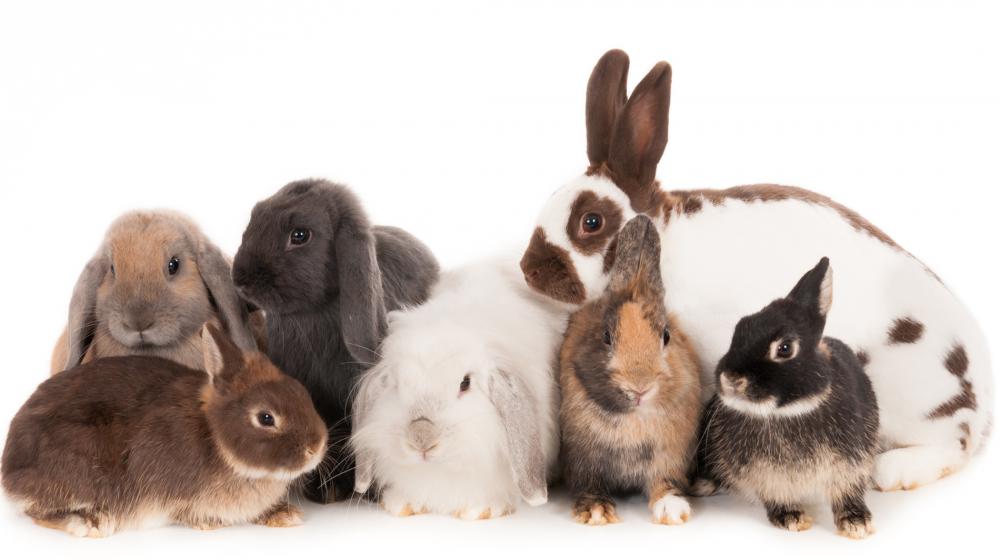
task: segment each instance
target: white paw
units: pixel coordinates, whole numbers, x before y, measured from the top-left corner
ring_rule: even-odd
[[[676,495],[668,494],[656,501],[651,507],[654,523],[670,525],[679,525],[688,521],[691,513],[691,508],[687,499]]]
[[[838,523],[838,534],[845,537],[855,540],[865,539],[876,532],[871,520],[854,519],[856,520],[844,520]]]
[[[495,505],[475,506],[471,506],[455,512],[452,514],[457,518],[468,521],[485,520],[506,516],[513,512],[512,506],[501,504],[493,504]]]
[[[948,474],[962,462],[961,451],[943,447],[917,446],[891,450],[877,456],[872,477],[875,488],[882,491],[912,490],[935,481]]]
[[[63,526],[63,530],[71,535],[78,537],[97,538],[104,538],[110,535],[112,532],[108,523],[92,523],[82,516],[74,514],[68,517]]]
[[[391,514],[398,517],[407,517],[427,512],[423,505],[413,503],[407,500],[404,496],[395,494],[387,491],[383,495],[381,504],[384,509]]]

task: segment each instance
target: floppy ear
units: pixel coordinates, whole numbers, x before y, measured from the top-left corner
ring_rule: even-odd
[[[232,377],[243,366],[243,357],[242,352],[230,339],[226,334],[213,325],[207,323],[202,327],[201,336],[205,370],[209,375],[216,387],[232,381]]]
[[[803,276],[789,294],[787,298],[797,302],[816,312],[821,317],[825,318],[832,306],[832,268],[827,257],[823,257],[816,266]]]
[[[111,260],[103,246],[100,251],[88,262],[80,275],[74,288],[69,307],[68,330],[68,353],[64,369],[68,369],[79,365],[86,353],[93,338],[97,321],[96,308],[97,290],[111,266]]]
[[[588,157],[591,165],[597,167],[608,161],[609,145],[616,120],[627,100],[627,79],[629,60],[626,53],[615,48],[604,54],[594,67],[587,85],[586,112],[587,147]]]
[[[203,236],[198,243],[197,265],[202,279],[217,307],[228,333],[239,348],[249,351],[258,349],[250,328],[248,308],[236,291],[231,275],[231,265],[219,249]]]
[[[636,293],[640,290],[651,297],[663,297],[663,285],[660,272],[660,245],[659,234],[652,220],[647,216],[640,214],[628,221],[619,233],[616,242],[616,251],[615,260],[610,272],[609,289]]]
[[[616,183],[629,197],[633,208],[641,213],[653,204],[652,198],[657,166],[662,156],[667,143],[671,80],[671,66],[665,62],[659,62],[636,87],[616,122],[609,149],[608,166],[612,173]]]
[[[544,504],[547,500],[546,466],[541,446],[541,437],[529,389],[518,379],[503,371],[499,371],[490,378],[489,386],[490,400],[496,409],[505,428],[512,470],[522,498],[529,504],[533,506]]]
[[[342,336],[349,352],[359,363],[372,364],[378,360],[377,348],[386,331],[386,314],[380,269],[377,261],[375,239],[368,227],[342,216],[334,239],[339,290],[339,299]]]
[[[352,421],[354,432],[363,427],[376,402],[385,391],[387,379],[383,371],[373,370],[371,374],[367,375],[360,384],[352,408]],[[374,458],[369,451],[361,449],[354,449],[355,471],[355,492],[362,494],[368,491],[374,479]]]

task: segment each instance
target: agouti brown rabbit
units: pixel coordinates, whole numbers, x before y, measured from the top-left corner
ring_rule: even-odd
[[[664,307],[664,289],[660,276],[659,236],[648,216],[638,216],[627,223],[618,236],[615,261],[610,273],[610,283],[602,297],[584,307],[571,318],[561,354],[562,402],[561,406],[562,456],[565,477],[574,501],[573,512],[577,522],[598,525],[617,522],[613,493],[642,490],[646,492],[655,523],[682,524],[691,516],[688,501],[681,495],[696,439],[700,402],[699,371],[695,355],[675,318],[669,316]]]
[[[133,356],[99,359],[59,373],[42,383],[13,419],[1,460],[4,491],[37,523],[79,536],[103,537],[126,527],[147,526],[156,522],[179,523],[205,530],[245,522],[284,526],[300,523],[301,512],[284,502],[291,484],[301,475],[314,469],[324,456],[328,433],[302,384],[283,374],[259,352],[243,353],[213,325],[202,330],[205,371],[197,371],[160,358]]]

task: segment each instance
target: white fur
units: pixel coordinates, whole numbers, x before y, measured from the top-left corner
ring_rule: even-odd
[[[365,375],[360,391],[365,394],[375,383],[386,386],[363,419],[356,416],[352,444],[359,453],[370,454],[374,470],[374,481],[359,480],[359,487],[371,482],[381,489],[383,507],[395,514],[424,511],[477,519],[488,510],[494,517],[513,510],[521,498],[513,476],[504,428],[487,392],[490,377],[502,371],[520,379],[530,390],[547,470],[554,472],[558,449],[557,392],[553,367],[568,313],[566,308],[532,292],[525,284],[515,255],[506,255],[444,274],[426,304],[411,310],[391,314],[388,334],[381,347],[382,360]],[[406,430],[411,421],[421,416],[431,420],[441,433],[439,442],[426,459],[407,445]],[[459,387],[465,374],[471,374],[471,389],[460,394]],[[528,497],[531,504],[545,503],[545,495]]]
[[[689,519],[691,512],[691,508],[688,501],[685,497],[671,494],[666,494],[654,503],[651,507],[653,518],[655,522],[664,524],[673,525],[683,524]]]
[[[817,394],[802,398],[781,406],[777,405],[777,399],[773,397],[760,401],[753,401],[733,393],[725,391],[720,391],[720,399],[721,403],[732,409],[745,414],[765,418],[788,418],[806,415],[820,407],[830,395],[831,387],[827,386],[825,390]]]
[[[662,243],[662,270],[669,310],[682,319],[703,365],[706,396],[714,391],[713,373],[718,359],[727,351],[736,321],[786,293],[823,256],[828,256],[837,274],[826,333],[869,355],[868,372],[877,395],[881,414],[881,440],[888,449],[909,446],[911,451],[877,460],[875,478],[884,487],[926,483],[959,466],[981,445],[992,415],[993,390],[990,360],[984,336],[969,310],[914,257],[855,228],[833,208],[798,200],[744,202],[729,198],[718,206],[705,199],[699,212],[658,217]],[[565,231],[572,201],[585,189],[618,201],[624,195],[608,178],[584,176],[555,192],[538,220],[549,241],[570,253],[589,300],[598,297],[607,279],[600,269],[580,264],[598,257],[581,255],[566,238]],[[928,413],[960,392],[959,380],[942,366],[946,355],[956,342],[963,345],[970,361],[966,379],[971,382],[978,401],[978,410],[961,409],[952,417],[928,420]],[[926,327],[918,343],[889,345],[887,334],[895,319],[912,316]],[[959,442],[964,422],[971,428],[965,452]],[[626,201],[620,204],[626,220],[634,214]],[[909,459],[922,461],[920,466],[910,464]]]

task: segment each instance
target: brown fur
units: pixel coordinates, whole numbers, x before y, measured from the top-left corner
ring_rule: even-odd
[[[924,325],[918,321],[910,317],[902,317],[895,320],[888,332],[888,344],[913,344],[920,340],[924,331]]]
[[[230,263],[191,220],[178,214],[160,211],[126,213],[110,226],[102,246],[80,276],[70,306],[70,320],[53,349],[50,372],[55,373],[97,358],[133,355],[160,356],[196,369],[201,367],[200,328],[206,321],[225,329],[242,348],[249,350],[257,349],[255,333],[251,332],[246,306],[237,296],[229,276]],[[155,325],[153,341],[143,345],[128,343],[120,339],[121,324],[149,320]],[[166,275],[166,263],[172,257],[179,258],[180,268],[175,276]]]
[[[965,378],[969,363],[967,353],[962,345],[955,345],[949,352],[945,359],[944,364],[947,370],[958,379],[960,386],[960,392],[950,399],[937,407],[927,415],[928,420],[952,416],[962,409],[976,410],[978,406],[977,398],[970,381]]]
[[[584,299],[584,288],[568,253],[563,249],[548,242],[544,232],[541,228],[536,228],[528,247],[521,261],[521,268],[526,271],[526,280],[532,286],[553,298],[567,303],[580,304]]]
[[[622,212],[616,203],[606,198],[600,198],[591,191],[584,191],[574,200],[569,221],[567,225],[567,235],[576,249],[587,255],[596,253],[604,249],[609,239],[615,236],[622,226]],[[582,221],[585,216],[592,213],[599,215],[603,219],[602,227],[593,233],[585,232],[582,228]]]
[[[259,352],[244,354],[216,328],[208,325],[202,344],[223,359],[216,363],[204,362],[205,371],[197,371],[157,357],[134,356],[99,359],[50,377],[36,391],[13,419],[2,458],[3,488],[36,522],[81,536],[106,536],[121,528],[139,525],[153,517],[205,529],[246,522],[289,523],[291,512],[284,503],[295,472],[300,472],[325,450],[326,430],[303,386],[280,372]],[[274,429],[264,429],[252,421],[262,408],[278,419]],[[272,516],[282,511],[286,514],[283,522]]]
[[[560,415],[566,480],[574,499],[573,517],[581,523],[602,524],[618,521],[610,491],[643,489],[653,504],[667,494],[678,493],[680,482],[685,480],[694,450],[700,406],[700,376],[695,352],[674,318],[666,313],[659,270],[659,238],[650,220],[642,215],[629,222],[619,235],[617,252],[607,290],[601,298],[586,305],[571,317],[560,353],[560,380],[562,392]],[[664,331],[669,327],[670,341],[664,347]]]

